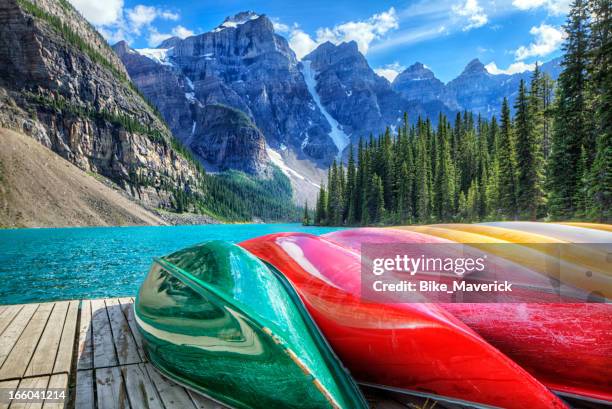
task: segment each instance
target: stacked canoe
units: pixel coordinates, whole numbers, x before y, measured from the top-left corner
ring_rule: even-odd
[[[167,376],[233,408],[359,408],[368,406],[356,383],[468,406],[514,408],[566,408],[565,396],[601,404],[612,403],[612,307],[609,303],[612,270],[612,226],[593,224],[556,224],[511,222],[470,225],[461,224],[339,230],[319,237],[302,233],[280,233],[252,239],[237,245],[210,241],[156,260],[140,290],[135,305],[136,317],[151,361]],[[515,267],[510,272],[538,283],[548,272],[539,270],[539,259],[556,257],[563,267],[565,285],[592,298],[567,297],[553,301],[544,294],[541,301],[497,303],[404,302],[379,301],[362,295],[362,245],[392,243],[435,244],[461,243],[485,251]],[[561,253],[548,254],[554,246],[542,245],[577,243]],[[514,242],[514,246],[487,246]]]

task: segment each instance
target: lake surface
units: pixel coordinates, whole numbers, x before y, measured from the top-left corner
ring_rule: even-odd
[[[306,227],[296,224],[251,224],[244,225],[160,226],[27,229],[0,230],[0,304],[8,304],[57,300],[110,297],[135,295],[150,266],[153,257],[165,255],[193,244],[216,239],[237,242],[266,234],[288,231],[324,234],[338,228]]]

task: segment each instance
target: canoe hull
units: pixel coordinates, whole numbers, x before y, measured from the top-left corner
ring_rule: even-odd
[[[276,278],[275,274],[256,259],[234,245],[212,243],[198,248],[191,256],[189,267],[204,273],[199,275],[188,272],[177,266],[176,258],[157,259],[140,290],[135,305],[136,320],[144,341],[144,347],[152,363],[169,377],[226,405],[237,408],[335,408],[366,407],[360,393],[323,342],[317,338],[316,330],[302,306],[290,302],[299,299]],[[213,283],[212,278],[202,281],[202,275],[215,276]],[[284,332],[283,326],[290,328]]]
[[[510,408],[547,408],[564,407],[563,403],[526,372],[449,314],[432,304],[392,304],[363,300],[360,296],[360,260],[356,253],[322,238],[303,234],[276,234],[244,242],[240,245],[279,269],[290,280],[314,319],[342,361],[359,381],[423,393],[439,395],[480,404]],[[520,398],[507,393],[508,390],[521,390]]]

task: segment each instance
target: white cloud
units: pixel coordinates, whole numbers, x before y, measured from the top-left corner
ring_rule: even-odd
[[[528,64],[521,61],[510,64],[508,68],[504,69],[498,68],[495,62],[491,62],[485,66],[486,70],[491,74],[497,75],[500,74],[506,74],[510,75],[527,71],[533,71],[535,68],[535,63],[529,64]]]
[[[298,28],[294,28],[291,33],[289,41],[289,44],[291,48],[295,53],[298,59],[300,59],[315,49],[318,45],[309,35]]]
[[[397,15],[395,10],[392,6],[389,10],[373,15],[366,20],[360,21],[352,21],[336,25],[333,27],[323,27],[316,30],[316,40],[303,31],[296,25],[290,30],[289,43],[299,59],[317,47],[318,45],[327,41],[337,44],[344,42],[355,41],[359,49],[363,54],[367,53],[372,42],[383,37],[386,33],[399,27]]]
[[[127,18],[130,23],[132,28],[137,32],[144,26],[150,25],[155,19],[158,15],[158,10],[154,7],[150,6],[138,5],[133,8],[127,11]]]
[[[95,25],[108,25],[116,22],[121,18],[123,7],[123,0],[106,0],[102,2],[98,0],[70,0],[73,6],[90,22]]]
[[[280,33],[288,33],[290,30],[289,26],[286,24],[282,23],[277,19],[273,18],[272,21],[275,32]]]
[[[147,41],[149,46],[151,47],[155,47],[165,40],[172,37],[172,33],[161,33],[155,28],[150,28],[149,33]]]
[[[158,7],[139,4],[131,8],[124,8],[124,0],[70,0],[75,7],[86,19],[92,23],[109,42],[113,43],[121,40],[125,40],[130,43],[144,32],[147,33],[149,44],[156,44],[173,35],[183,38],[194,34],[194,32],[180,25],[175,26],[170,33],[160,33],[152,24],[157,20],[163,20],[176,21],[180,19],[180,15],[176,12]]]
[[[165,40],[172,37],[186,38],[195,34],[193,31],[186,28],[180,25],[178,25],[172,29],[170,33],[160,33],[156,28],[152,27],[149,29],[149,33],[147,41],[150,47],[155,47]]]
[[[393,80],[406,68],[397,62],[395,62],[380,68],[375,68],[374,71],[380,76],[386,78],[389,82],[393,82]]]
[[[520,46],[515,52],[516,59],[520,61],[532,57],[546,56],[559,48],[563,43],[565,36],[564,31],[544,23],[537,27],[532,27],[530,31],[531,35],[535,36],[535,41],[527,46]]]
[[[488,17],[483,8],[478,4],[478,0],[466,0],[465,3],[457,4],[452,7],[452,10],[455,15],[460,17],[465,20],[463,31],[466,31],[483,26],[488,22]]]
[[[183,26],[179,25],[172,29],[172,33],[173,35],[183,39],[195,35],[194,31],[188,29]]]
[[[512,5],[521,10],[527,10],[545,7],[550,14],[554,15],[558,15],[567,14],[570,8],[571,0],[512,0]]]

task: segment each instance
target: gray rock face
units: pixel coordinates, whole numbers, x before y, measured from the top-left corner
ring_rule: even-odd
[[[395,124],[403,114],[404,103],[391,88],[387,80],[377,75],[371,68],[362,54],[358,51],[357,44],[353,41],[336,45],[326,42],[303,58],[311,63],[311,69],[315,72],[316,86],[321,102],[326,109],[340,124],[344,132],[355,141],[362,136],[366,137],[371,133],[378,135],[389,125]]]
[[[220,104],[235,108],[245,113],[265,136],[265,142],[273,148],[286,146],[313,160],[327,163],[334,154],[335,147],[328,135],[331,127],[311,98],[298,66],[298,61],[284,38],[275,34],[271,21],[266,17],[247,12],[227,19],[218,27],[210,32],[184,39],[172,38],[161,44],[158,52],[164,53],[163,62],[153,57],[157,62],[157,69],[138,57],[138,52],[121,51],[122,45],[115,47],[134,81],[146,96],[157,106],[175,134],[183,141],[190,140],[203,145],[212,136],[205,128],[197,126],[192,136],[192,123],[209,123],[209,118],[202,118],[206,113],[218,111],[205,109],[208,105]],[[212,156],[230,158],[236,152],[227,151]],[[249,166],[241,170],[263,169],[263,166]],[[254,152],[253,157],[266,161],[258,152]],[[214,120],[218,126],[220,119],[217,115]],[[233,162],[239,164],[243,162],[237,158]],[[141,50],[141,54],[152,55]]]
[[[169,131],[133,87],[121,62],[96,31],[70,6],[51,0],[38,0],[29,8],[23,8],[14,0],[5,0],[0,3],[0,112],[0,126],[15,129],[27,134],[86,171],[97,173],[111,179],[133,196],[154,207],[171,207],[171,191],[179,190],[199,191],[199,171],[185,158],[173,149]],[[66,25],[61,31],[54,24],[51,15],[59,19]],[[32,16],[32,7],[36,10],[39,17]],[[72,31],[73,37],[66,35],[66,29]]]
[[[408,100],[415,100],[425,105],[435,102],[440,102],[454,110],[467,110],[488,117],[499,115],[503,98],[507,97],[512,108],[517,93],[520,80],[529,81],[532,73],[526,72],[510,75],[503,74],[495,75],[488,72],[485,67],[477,58],[470,62],[459,76],[446,85],[436,78],[432,72],[419,63],[413,65],[397,76],[392,85],[393,89],[397,91]],[[554,59],[542,65],[541,70],[549,74],[553,79],[557,78],[560,72],[559,59]]]
[[[427,68],[421,63],[417,62],[398,75],[394,80],[392,84],[392,88],[408,101],[416,101],[422,104],[434,101],[440,101],[448,107],[452,109],[458,109],[456,101],[448,92],[444,83],[437,78],[431,70]]]
[[[267,153],[265,147],[265,138],[259,130],[243,112],[227,106],[216,104],[207,104],[195,124],[195,131],[199,128],[205,130],[188,139],[187,144],[195,154],[204,159],[206,163],[216,167],[220,170],[239,169],[248,173],[262,175],[269,170]]]
[[[419,117],[430,117],[435,123],[440,112],[453,116],[453,110],[437,99],[406,98],[392,88],[389,82],[374,72],[363,55],[358,51],[357,44],[353,41],[336,45],[328,42],[321,45],[308,55],[304,57],[304,61],[310,61],[311,68],[316,72],[317,90],[322,103],[327,110],[339,123],[345,133],[349,135],[352,142],[356,143],[360,137],[367,137],[370,133],[376,136],[382,133],[387,126],[394,128],[402,122],[404,112],[408,113],[410,121],[414,122]]]

